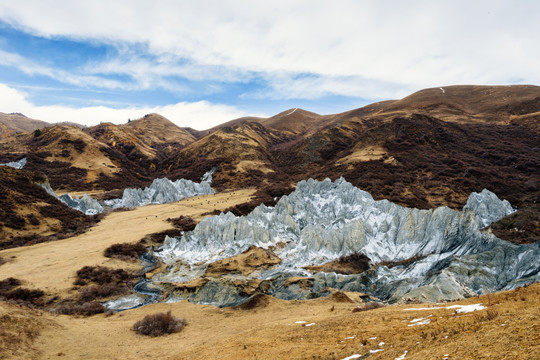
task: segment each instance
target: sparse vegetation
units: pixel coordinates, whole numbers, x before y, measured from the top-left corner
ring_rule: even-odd
[[[176,218],[168,218],[167,221],[172,223],[175,227],[182,231],[192,231],[196,226],[198,222],[193,219],[193,218],[186,216],[181,215],[180,217]]]
[[[170,311],[166,313],[158,313],[145,316],[142,320],[137,321],[133,326],[133,330],[144,335],[155,337],[178,332],[182,330],[187,324],[187,320],[178,318],[172,315]]]
[[[101,266],[85,266],[77,272],[77,278],[74,283],[76,285],[83,286],[88,285],[88,282],[93,282],[93,284],[82,288],[79,293],[80,300],[83,302],[89,302],[95,299],[125,294],[129,293],[133,286],[133,279],[134,277],[122,269],[112,269]]]
[[[52,312],[60,314],[69,315],[73,315],[90,316],[101,313],[104,313],[106,309],[101,303],[92,301],[88,302],[85,302],[81,304],[74,303],[70,303],[62,304],[54,308]]]
[[[114,244],[107,248],[104,252],[104,256],[110,258],[117,258],[123,260],[131,260],[140,258],[140,256],[146,252],[146,248],[143,244],[139,242],[140,243],[122,243]]]
[[[36,289],[30,289],[18,287],[21,285],[21,281],[17,279],[11,277],[0,281],[0,299],[14,301],[23,305],[38,306],[43,304],[43,297],[45,294],[42,290]]]

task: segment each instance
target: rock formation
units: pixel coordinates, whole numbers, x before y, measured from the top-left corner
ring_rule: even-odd
[[[214,168],[203,175],[201,183],[196,183],[190,180],[180,179],[173,182],[166,178],[155,179],[150,186],[143,189],[138,189],[128,188],[124,190],[122,198],[118,199],[106,200],[105,205],[115,208],[126,207],[133,207],[142,206],[150,204],[160,204],[178,201],[185,198],[201,195],[213,194],[216,192],[211,188],[212,174],[215,170]]]
[[[17,169],[21,169],[26,165],[27,159],[26,157],[17,161],[9,162],[4,164],[0,164],[0,166],[8,166]]]
[[[496,202],[492,196],[483,195],[472,209],[477,209],[479,216],[471,211],[456,211],[446,207],[429,210],[409,209],[384,200],[376,202],[370,194],[355,187],[341,178],[333,182],[327,179],[321,182],[313,180],[301,181],[294,192],[281,198],[274,208],[261,205],[246,217],[237,217],[230,213],[204,218],[194,230],[179,238],[166,238],[159,255],[169,269],[153,278],[156,283],[175,283],[177,290],[169,293],[176,298],[189,297],[190,301],[223,305],[233,305],[245,301],[248,297],[241,285],[257,279],[267,285],[255,290],[286,299],[305,298],[330,294],[328,288],[364,292],[384,300],[420,299],[426,301],[436,301],[459,298],[513,287],[540,280],[540,244],[515,245],[499,239],[489,232],[480,232],[478,224],[480,215],[482,225],[497,218],[480,209],[490,210]],[[252,246],[272,250],[282,261],[272,266],[267,266],[248,275],[233,273],[216,277],[205,274],[210,264],[245,252]],[[375,266],[363,273],[354,275],[343,275],[321,272],[312,275],[304,266],[323,264],[354,252],[366,254]],[[176,285],[201,278],[206,277],[195,289]],[[309,279],[302,282],[290,281],[294,276]],[[378,265],[382,262],[396,265]]]
[[[77,195],[74,199],[70,194],[66,193],[59,197],[54,191],[48,183],[41,184],[41,186],[52,196],[56,198],[64,203],[68,206],[85,214],[86,215],[95,215],[104,211],[103,206],[96,200],[92,198],[87,194],[84,194],[80,199]]]
[[[475,213],[477,222],[480,228],[488,227],[492,223],[497,221],[511,214],[515,211],[507,200],[501,200],[492,192],[484,188],[479,194],[475,192],[471,193],[463,210],[469,209]]]

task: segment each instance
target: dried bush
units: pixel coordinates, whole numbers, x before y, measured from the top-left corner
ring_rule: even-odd
[[[146,252],[146,248],[143,244],[139,243],[117,243],[119,244],[114,244],[107,248],[104,252],[104,256],[110,258],[116,258],[124,260],[129,259],[136,259],[140,258],[140,256]]]
[[[93,285],[83,288],[80,292],[80,299],[84,302],[88,302],[100,298],[105,298],[113,296],[120,295],[128,294],[131,288],[124,284],[110,283],[111,284],[99,285]]]
[[[0,281],[0,299],[11,300],[26,305],[42,305],[43,301],[43,297],[45,293],[42,290],[36,289],[19,288],[18,286],[21,285],[21,281],[17,279],[11,277]]]
[[[166,313],[158,313],[145,316],[142,320],[137,321],[133,326],[133,330],[141,334],[154,337],[177,332],[181,331],[187,324],[187,320],[178,318],[172,315],[170,311]]]
[[[85,266],[77,271],[77,278],[85,280],[94,282],[100,285],[111,284],[126,284],[131,283],[133,276],[128,273],[122,269],[113,269],[102,266]]]
[[[366,311],[383,307],[386,306],[382,303],[378,302],[368,302],[364,304],[358,306],[352,310],[353,313],[358,312]]]
[[[80,300],[84,302],[88,302],[98,298],[104,298],[112,296],[126,294],[130,292],[133,286],[133,279],[134,277],[122,269],[113,269],[101,266],[86,266],[77,271],[77,278],[74,283],[76,285],[85,285],[89,282],[92,282],[98,285],[91,285],[84,288],[80,291]]]
[[[60,314],[71,315],[75,315],[90,316],[95,314],[104,313],[106,308],[100,303],[91,301],[93,302],[85,302],[82,304],[75,304],[71,303],[62,305],[54,309],[53,312]]]
[[[198,222],[193,219],[193,218],[186,216],[181,215],[180,217],[176,218],[168,218],[167,221],[172,223],[175,227],[183,231],[192,231],[196,226]]]
[[[16,287],[17,286],[21,285],[21,281],[18,279],[11,277],[0,281],[0,295]]]
[[[346,264],[358,271],[361,272],[368,270],[370,266],[370,258],[364,254],[356,252],[349,255],[343,255],[339,257],[338,261],[343,264]]]

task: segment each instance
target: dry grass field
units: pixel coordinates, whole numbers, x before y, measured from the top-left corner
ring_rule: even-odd
[[[371,359],[534,359],[540,358],[540,296],[540,283],[525,288],[473,298],[455,303],[389,306],[368,311],[352,312],[358,304],[345,301],[343,295],[305,301],[285,301],[272,298],[264,298],[250,310],[197,305],[185,301],[169,304],[155,304],[106,316],[101,314],[86,318],[63,315],[57,316],[0,302],[0,358],[39,359],[139,359],[148,358],[171,359],[343,359],[354,355],[367,356]],[[134,323],[149,314],[171,311],[173,315],[187,319],[188,324],[181,332],[159,337],[146,337],[131,330]],[[459,308],[447,308],[457,304],[482,304],[485,309],[467,313],[458,313]],[[347,297],[357,300],[350,292]]]

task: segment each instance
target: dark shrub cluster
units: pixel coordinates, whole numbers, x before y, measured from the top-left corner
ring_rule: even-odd
[[[428,255],[418,255],[411,258],[406,259],[397,261],[382,261],[378,263],[378,265],[385,266],[389,268],[391,268],[397,266],[406,266],[413,263],[426,257]]]
[[[143,254],[146,252],[146,247],[140,243],[120,243],[114,244],[107,248],[104,252],[104,256],[110,258],[116,258],[124,260],[134,259],[138,259]]]
[[[364,254],[356,252],[349,255],[344,255],[340,256],[338,260],[341,264],[345,264],[355,269],[356,271],[361,272],[368,270],[370,266],[370,258]]]
[[[69,315],[76,315],[89,316],[105,312],[105,308],[102,304],[97,302],[92,301],[90,302],[85,302],[81,304],[67,303],[69,304],[63,304],[53,310],[53,312],[60,314]]]
[[[67,139],[62,139],[60,142],[63,144],[69,144],[73,145],[73,146],[77,152],[82,153],[87,145],[82,139],[77,139],[73,140]]]
[[[134,277],[122,269],[112,269],[101,266],[85,266],[77,272],[77,278],[74,284],[77,285],[85,285],[89,282],[96,283],[83,288],[80,292],[80,299],[84,302],[89,302],[97,298],[104,298],[112,296],[126,294],[130,292],[133,286],[133,279]]]
[[[176,218],[170,218],[166,220],[170,222],[174,225],[174,226],[180,230],[185,231],[192,231],[196,227],[197,223],[193,218],[187,216],[181,215],[180,217]]]
[[[141,334],[154,337],[181,331],[187,324],[187,320],[178,318],[172,315],[170,311],[166,313],[158,313],[145,316],[142,320],[137,321],[133,326],[133,330]]]
[[[85,266],[77,271],[77,281],[85,280],[87,281],[94,282],[100,285],[109,284],[129,284],[134,277],[122,269],[112,269],[107,267],[101,266]]]
[[[0,299],[11,300],[26,305],[43,305],[43,297],[45,294],[42,290],[36,289],[30,289],[17,287],[21,285],[21,281],[17,279],[11,277],[4,280],[0,281]]]
[[[2,294],[20,285],[21,285],[21,281],[18,279],[11,277],[0,281],[0,294]]]
[[[81,301],[85,302],[89,302],[95,299],[100,299],[107,298],[112,296],[128,294],[130,292],[130,288],[127,285],[123,284],[109,283],[111,284],[99,285],[93,285],[83,288],[80,292],[80,297]]]

